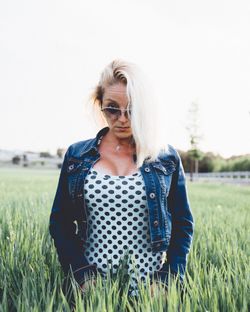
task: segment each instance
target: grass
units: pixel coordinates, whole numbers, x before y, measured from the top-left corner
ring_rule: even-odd
[[[185,291],[182,302],[180,293],[173,280],[167,294],[160,286],[152,299],[148,287],[141,286],[138,299],[128,299],[126,294],[127,288],[123,275],[108,278],[105,282],[99,277],[96,286],[91,287],[83,299],[78,289],[73,285],[73,290],[77,311],[158,311],[250,311],[249,289],[250,253],[249,235],[250,221],[250,186],[223,185],[219,184],[192,184],[188,182],[189,197],[195,220],[195,231],[193,243],[189,257],[185,281]],[[48,231],[48,220],[58,178],[58,171],[47,171],[24,169],[0,169],[0,311],[71,311],[68,303],[62,292],[62,284],[63,276],[57,259],[57,255]]]

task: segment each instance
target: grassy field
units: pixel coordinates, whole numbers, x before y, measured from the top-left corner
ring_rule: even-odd
[[[91,289],[82,300],[79,291],[75,289],[75,295],[77,311],[158,311],[250,311],[250,246],[249,242],[250,216],[250,187],[243,186],[212,184],[188,184],[188,188],[190,201],[195,220],[195,234],[187,268],[185,283],[186,291],[181,302],[180,294],[173,281],[167,295],[161,287],[152,299],[148,288],[142,288],[139,297],[135,302],[127,300],[126,287],[119,278],[107,281],[104,288],[102,281],[98,280],[96,287]],[[57,255],[48,232],[48,220],[58,178],[58,171],[34,171],[27,169],[0,169],[0,311],[71,311],[61,289],[63,276],[57,259]],[[122,285],[123,293],[119,293],[120,285]]]

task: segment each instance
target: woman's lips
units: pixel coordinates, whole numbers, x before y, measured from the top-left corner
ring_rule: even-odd
[[[120,131],[125,131],[129,129],[129,127],[115,127]]]

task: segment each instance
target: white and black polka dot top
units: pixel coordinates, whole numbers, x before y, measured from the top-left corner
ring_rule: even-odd
[[[160,269],[165,257],[165,252],[152,253],[148,221],[148,212],[144,182],[141,173],[137,172],[131,175],[125,176],[116,176],[104,174],[91,169],[86,178],[84,189],[86,206],[88,213],[88,231],[89,229],[87,244],[85,251],[85,256],[90,264],[94,264],[105,273],[112,267],[113,273],[119,268],[119,261],[127,253],[130,258],[127,268],[132,277],[136,270],[140,278],[145,281],[148,272],[153,272]]]

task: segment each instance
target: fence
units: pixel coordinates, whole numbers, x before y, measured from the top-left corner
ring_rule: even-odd
[[[233,171],[231,172],[219,172],[201,173],[195,174],[197,173],[193,173],[193,181],[199,181],[218,182],[232,183],[241,184],[250,184],[250,171]],[[186,173],[187,180],[188,179],[190,179],[190,173]]]

